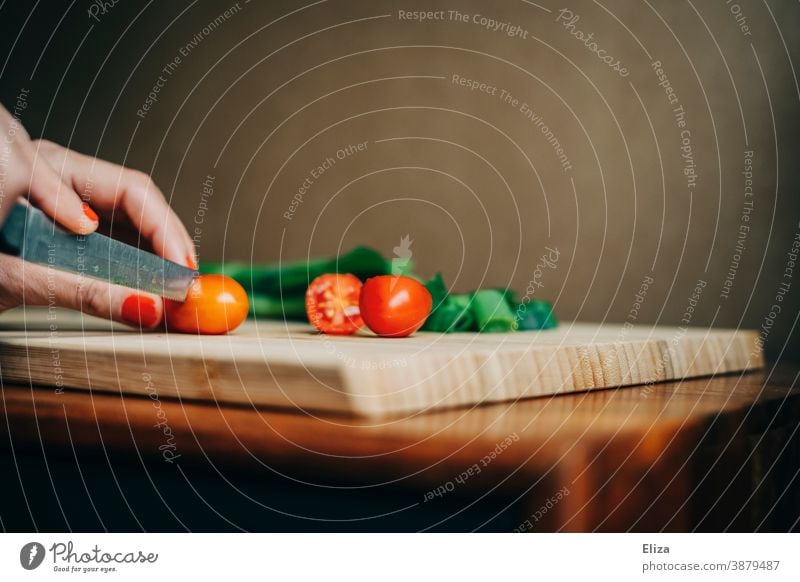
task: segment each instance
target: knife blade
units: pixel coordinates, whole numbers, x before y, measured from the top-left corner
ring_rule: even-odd
[[[98,233],[79,235],[63,230],[38,209],[22,203],[17,203],[0,230],[0,252],[20,257],[24,260],[120,285],[181,301],[185,299],[192,281],[198,272],[148,252],[115,240]]]

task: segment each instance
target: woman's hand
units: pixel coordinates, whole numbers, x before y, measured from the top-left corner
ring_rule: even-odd
[[[120,231],[133,230],[133,242],[148,247],[164,258],[195,268],[193,243],[186,230],[148,175],[78,153],[46,141],[32,141],[18,121],[0,106],[0,221],[4,221],[19,197],[24,196],[63,227],[78,234],[89,234],[101,225],[117,238]],[[0,255],[0,311],[24,304],[57,306],[80,310],[88,314],[147,328],[156,326],[162,319],[163,307],[161,298],[74,274],[62,272],[5,255]]]

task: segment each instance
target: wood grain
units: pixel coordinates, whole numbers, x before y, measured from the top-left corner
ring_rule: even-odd
[[[650,387],[594,391],[421,414],[379,422],[367,419],[290,413],[244,406],[139,397],[112,393],[4,385],[0,433],[8,436],[15,458],[25,453],[72,459],[76,451],[93,452],[104,465],[111,459],[126,459],[134,465],[176,467],[162,458],[165,435],[153,427],[162,416],[167,419],[183,472],[193,467],[211,474],[232,469],[256,476],[277,472],[290,482],[297,480],[320,485],[311,492],[319,497],[330,484],[390,493],[398,489],[413,490],[421,508],[425,508],[424,496],[483,460],[502,441],[514,435],[514,443],[482,468],[481,474],[459,486],[452,495],[501,496],[522,501],[516,526],[533,531],[786,530],[796,526],[800,513],[800,492],[794,484],[800,465],[797,454],[800,399],[797,367],[662,383]],[[531,518],[550,496],[566,486],[571,492],[539,522]]]
[[[378,418],[384,416],[620,386],[637,385],[758,368],[764,363],[757,334],[751,331],[656,327],[628,327],[612,324],[566,323],[554,330],[505,334],[449,334],[418,333],[412,338],[386,340],[364,333],[346,338],[315,334],[309,326],[274,322],[248,322],[231,335],[219,337],[155,333],[142,334],[75,314],[31,310],[4,316],[0,340],[0,367],[4,381],[147,395],[154,392],[168,397],[343,413]]]

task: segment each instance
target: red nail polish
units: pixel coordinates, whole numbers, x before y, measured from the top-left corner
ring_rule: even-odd
[[[191,255],[187,255],[186,258],[186,266],[190,268],[191,269],[197,269],[197,264],[195,260]]]
[[[122,304],[121,317],[128,323],[135,326],[148,328],[155,326],[158,321],[158,314],[155,302],[153,298],[142,295],[129,295]]]
[[[93,222],[99,222],[99,217],[88,204],[84,202],[82,205],[82,209],[86,217],[90,219]]]

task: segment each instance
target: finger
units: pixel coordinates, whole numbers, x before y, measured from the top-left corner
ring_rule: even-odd
[[[77,310],[92,316],[118,321],[138,328],[149,329],[157,326],[161,321],[163,314],[163,302],[160,297],[71,273],[62,272],[52,268],[23,261],[14,257],[0,256],[0,273],[13,273],[14,277],[3,280],[3,294],[13,299],[3,302],[13,305],[16,298],[16,304],[36,306],[61,307]]]
[[[71,186],[64,182],[52,166],[38,155],[33,158],[30,183],[28,190],[28,197],[32,203],[65,228],[79,234],[88,234],[96,230],[98,225],[98,216],[88,204],[82,200]]]
[[[62,160],[61,164],[72,185],[81,196],[100,210],[113,211],[120,209],[159,255],[176,262],[194,267],[194,244],[183,224],[167,203],[162,193],[147,174],[88,156],[48,143],[46,147],[50,158]]]
[[[119,203],[131,221],[159,254],[171,260],[196,269],[194,244],[182,222],[168,204],[163,194],[147,174],[131,170],[123,169]]]

